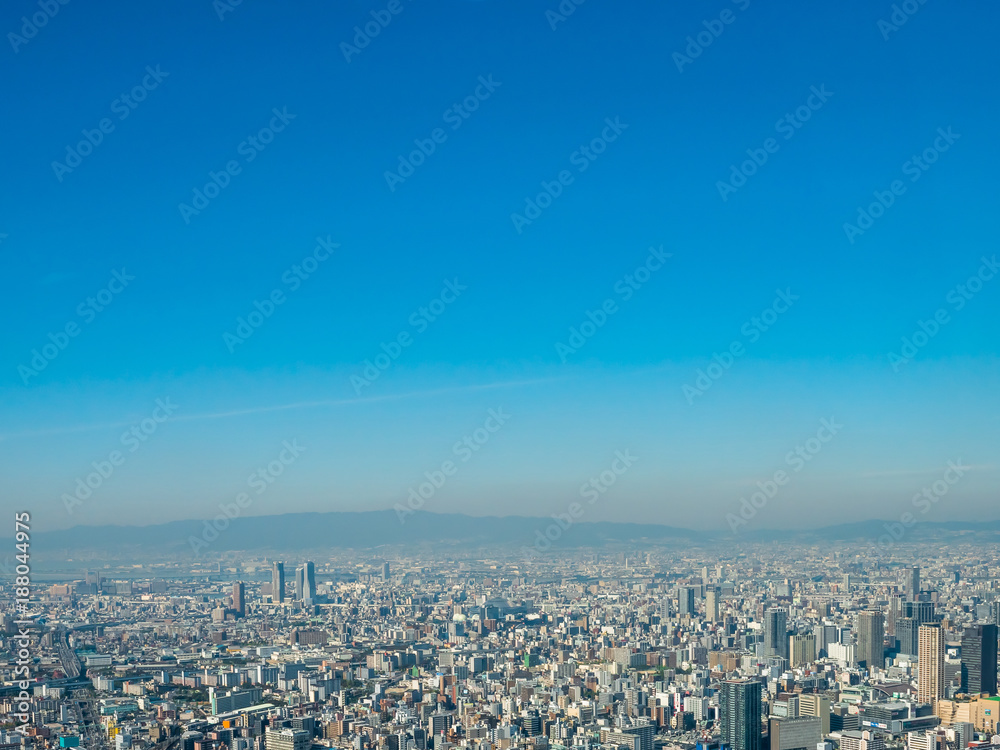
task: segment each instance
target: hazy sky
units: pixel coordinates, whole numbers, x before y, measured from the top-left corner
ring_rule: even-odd
[[[37,528],[211,517],[293,444],[304,448],[258,496],[246,513],[391,508],[450,460],[456,469],[423,508],[483,515],[562,513],[622,452],[636,457],[586,517],[726,529],[725,515],[780,470],[790,479],[751,522],[761,527],[813,526],[865,518],[895,518],[954,461],[969,467],[924,518],[996,516],[1000,290],[997,250],[996,6],[926,3],[900,25],[890,2],[775,7],[756,0],[702,4],[585,3],[561,17],[558,3],[439,0],[300,2],[69,3],[35,30],[36,3],[16,0],[0,16],[8,45],[0,51],[5,103],[0,253],[4,339],[0,369],[0,464],[4,509],[34,511]],[[109,475],[68,514],[63,499],[103,465]]]

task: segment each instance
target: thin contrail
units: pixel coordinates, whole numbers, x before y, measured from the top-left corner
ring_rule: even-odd
[[[423,391],[352,398],[294,402],[293,403],[251,407],[220,412],[209,412],[171,417],[166,421],[189,421],[228,418],[255,414],[304,408],[333,407],[433,396],[458,392],[488,390],[509,387],[518,387],[553,382],[565,378],[543,378],[530,380],[510,381],[443,388]],[[40,437],[123,427],[128,427],[135,424],[135,419],[111,423],[70,426],[27,431],[0,435],[0,441],[17,438]]]

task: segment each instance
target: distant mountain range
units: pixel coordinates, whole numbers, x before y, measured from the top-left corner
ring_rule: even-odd
[[[479,547],[531,547],[554,519],[547,517],[478,517],[459,514],[440,514],[418,511],[400,518],[394,510],[361,512],[295,513],[234,518],[217,536],[207,529],[205,521],[180,521],[144,526],[80,526],[66,530],[33,532],[32,551],[69,554],[85,550],[117,554],[138,551],[184,555],[197,552],[314,550],[326,548],[367,549],[383,546],[439,544]],[[601,522],[575,523],[560,534],[556,547],[599,547],[623,543],[641,543],[677,545],[701,545],[780,542],[826,542],[843,541],[872,542],[885,533],[887,521],[869,520],[809,530],[772,530],[755,528],[752,521],[735,536],[724,527],[716,531],[699,531],[654,524]],[[903,541],[971,535],[976,539],[996,541],[1000,533],[1000,520],[985,522],[921,522],[907,530]]]

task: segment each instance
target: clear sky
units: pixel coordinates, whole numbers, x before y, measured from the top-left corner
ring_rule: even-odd
[[[246,513],[391,508],[449,459],[458,469],[424,505],[426,511],[542,515],[561,512],[624,450],[638,458],[589,511],[588,520],[611,519],[722,529],[742,498],[782,469],[792,478],[751,522],[762,527],[793,527],[897,516],[955,460],[970,467],[925,518],[997,517],[999,271],[991,270],[997,247],[997,6],[915,1],[893,19],[893,3],[614,3],[528,2],[452,0],[297,2],[67,3],[52,17],[44,3],[13,0],[0,15],[4,137],[0,253],[4,342],[0,356],[0,465],[4,508],[32,510],[41,528],[212,517],[292,440],[305,448]],[[63,499],[116,449],[124,459],[70,515]],[[487,422],[490,408],[511,416],[468,458],[455,444]],[[818,434],[824,418],[843,425],[798,471],[792,451]],[[364,369],[403,336],[386,369]]]

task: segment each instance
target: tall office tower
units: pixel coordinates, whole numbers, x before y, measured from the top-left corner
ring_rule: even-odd
[[[764,657],[780,657],[789,660],[789,640],[787,632],[787,612],[784,608],[772,607],[765,612],[764,625]]]
[[[695,591],[694,587],[688,586],[683,586],[678,589],[678,613],[682,616],[687,615],[692,617],[696,614],[695,601]]]
[[[974,695],[985,693],[992,695],[997,694],[997,649],[998,627],[992,624],[978,624],[967,627],[963,634],[961,645],[961,678],[962,692]]]
[[[658,613],[662,621],[667,621],[671,619],[672,604],[671,599],[667,598],[660,601],[658,605]]]
[[[390,577],[390,565],[388,561],[385,561],[382,566],[382,581],[389,581]]]
[[[813,717],[821,719],[822,733],[824,737],[830,733],[830,718],[831,714],[830,703],[830,698],[826,696],[818,694],[808,694],[804,693],[799,696],[799,715],[802,717]]]
[[[859,613],[857,620],[857,634],[858,632],[856,655],[858,662],[864,664],[870,672],[877,668],[884,668],[884,616],[882,612],[877,610],[869,610]]]
[[[790,666],[795,667],[810,664],[816,660],[816,638],[814,634],[791,635],[790,650]]]
[[[317,597],[317,593],[315,571],[315,564],[311,561],[307,561],[304,566],[304,577],[303,600],[314,601]]]
[[[720,722],[721,744],[729,750],[762,750],[761,705],[761,683],[753,680],[726,680],[721,683],[720,698]]]
[[[905,570],[904,589],[909,601],[914,602],[918,601],[920,593],[920,571],[919,567],[913,567]]]
[[[710,579],[708,567],[703,565],[701,573],[702,581],[705,584],[709,583]]]
[[[233,601],[233,608],[241,617],[245,615],[245,587],[243,582],[236,581],[233,585],[232,597]]]
[[[895,639],[897,651],[902,654],[915,656],[918,654],[919,642],[919,631],[920,623],[915,619],[911,617],[902,617],[897,620]]]
[[[284,566],[283,562],[274,562],[272,570],[272,601],[276,603],[283,603],[285,600],[285,583]]]
[[[938,623],[921,625],[919,629],[918,664],[918,698],[919,702],[934,704],[936,700],[944,697],[944,659],[945,651],[944,634]]]
[[[721,588],[718,586],[708,586],[706,593],[706,619],[713,623],[718,622],[720,613]]]
[[[304,599],[305,577],[305,572],[304,567],[298,567],[295,571],[294,594],[294,599],[300,601]]]
[[[1000,628],[1000,601],[995,601],[992,606],[992,624],[996,625]]]
[[[888,615],[886,619],[886,634],[894,637],[896,633],[895,629],[897,620],[904,616],[905,594],[894,594],[890,596],[889,602]]]
[[[922,625],[936,622],[935,611],[935,606],[933,602],[906,602],[904,605],[904,616],[911,617]]]

